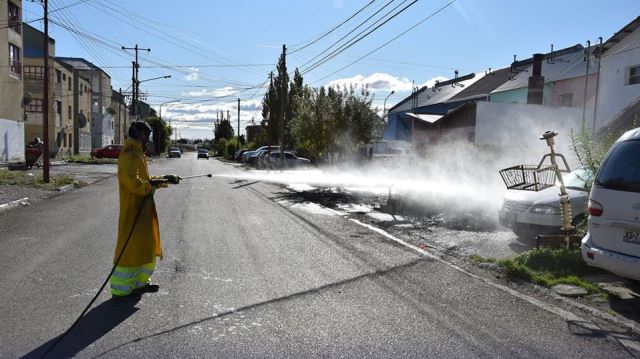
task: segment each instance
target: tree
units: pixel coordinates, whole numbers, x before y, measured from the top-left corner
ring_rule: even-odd
[[[292,119],[291,130],[298,147],[303,149],[312,157],[320,159],[330,159],[336,156],[346,156],[357,151],[359,147],[370,142],[379,135],[383,124],[382,120],[371,107],[372,101],[366,88],[362,88],[358,93],[354,87],[340,89],[330,88],[326,91],[324,87],[317,89],[312,89],[304,85],[300,96],[295,97],[295,105],[298,115]]]
[[[232,126],[229,120],[225,119],[221,121],[216,125],[214,134],[215,136],[214,141],[217,142],[223,139],[227,140],[233,138],[234,136],[234,131]]]
[[[155,116],[150,116],[146,118],[146,121],[152,129],[154,149],[155,153],[158,154],[165,152],[170,142],[172,131],[171,127],[162,119]]]

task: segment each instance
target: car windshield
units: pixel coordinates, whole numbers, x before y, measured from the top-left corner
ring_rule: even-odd
[[[640,192],[640,140],[629,140],[616,143],[609,152],[596,178],[595,182],[597,186],[616,190],[632,192]]]
[[[579,190],[587,190],[588,184],[592,179],[590,175],[588,170],[582,168],[573,171],[563,176],[563,180],[566,188],[569,188]],[[556,185],[559,186],[559,182],[556,182]]]

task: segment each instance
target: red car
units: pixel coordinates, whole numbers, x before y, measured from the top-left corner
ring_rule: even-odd
[[[90,154],[92,158],[118,158],[120,154],[122,147],[122,145],[110,145],[100,148],[92,149],[90,153]]]

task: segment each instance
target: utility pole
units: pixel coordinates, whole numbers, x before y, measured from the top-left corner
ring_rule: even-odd
[[[123,89],[119,88],[118,107],[118,139],[117,143],[119,144],[123,144],[122,134],[124,133],[122,119],[121,108],[124,102],[124,98],[122,94],[122,90]],[[125,122],[125,126],[126,128],[126,124]]]
[[[133,63],[133,69],[132,88],[133,90],[131,107],[130,111],[132,116],[135,116],[136,121],[138,118],[138,112],[139,108],[138,104],[139,90],[139,69],[138,54],[140,50],[149,52],[152,50],[149,48],[139,48],[137,43],[134,48],[130,48],[122,46],[122,50],[135,50],[135,60]]]
[[[592,136],[595,136],[596,126],[597,107],[598,99],[598,95],[600,80],[601,59],[602,55],[602,44],[603,40],[602,37],[599,37],[599,44],[597,49],[597,53],[598,63],[597,68],[596,83],[593,114],[592,131]]]
[[[584,92],[583,105],[582,118],[582,122],[583,130],[586,126],[586,110],[587,94],[588,80],[590,67],[591,47],[591,43],[588,39],[587,44],[587,49],[583,50],[585,51],[586,69],[585,78]]]
[[[50,164],[49,121],[49,63],[49,46],[48,15],[48,0],[43,0],[44,10],[43,21],[44,19],[44,38],[43,42],[44,52],[44,82],[43,111],[43,135],[44,139],[43,168],[43,183],[50,183]]]
[[[268,130],[268,147],[267,151],[270,156],[271,145],[272,141],[271,142],[272,128],[272,110],[270,106],[267,120]],[[270,85],[269,89],[271,90],[273,87],[273,71],[271,71],[270,74]],[[269,94],[268,92],[267,97]]]
[[[238,111],[237,128],[237,150],[241,149],[240,148],[240,98],[237,99],[238,105]]]
[[[281,156],[282,166],[283,170],[285,166],[284,147],[284,117],[286,112],[285,108],[286,102],[286,98],[287,94],[286,91],[282,91],[279,95],[281,104],[280,107],[280,150]],[[283,44],[282,55],[286,67],[286,46],[287,45]],[[286,84],[281,83],[280,86],[282,89]],[[281,78],[280,82],[284,82],[284,78]],[[278,89],[279,93],[281,89]]]

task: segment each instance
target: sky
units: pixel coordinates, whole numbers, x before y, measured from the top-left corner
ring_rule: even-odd
[[[56,56],[82,57],[102,68],[112,77],[112,88],[130,92],[133,51],[121,50],[121,46],[151,48],[150,52],[140,51],[140,85],[147,102],[162,113],[183,138],[211,138],[217,113],[228,111],[235,129],[237,122],[239,97],[241,135],[246,125],[261,121],[261,104],[270,71],[274,71],[283,46],[287,46],[287,68],[291,75],[296,67],[302,69],[305,83],[314,86],[367,85],[373,97],[373,104],[380,113],[409,95],[413,86],[419,86],[454,77],[454,71],[458,69],[460,76],[509,66],[515,55],[522,60],[538,52],[549,52],[551,43],[557,49],[608,38],[640,14],[640,0],[360,0],[238,0],[230,1],[196,0],[48,0],[51,13],[50,36],[56,39]],[[23,0],[25,22],[42,30],[42,5]],[[350,39],[363,37],[360,41],[315,66],[317,62]],[[170,75],[169,79],[145,80]]]

